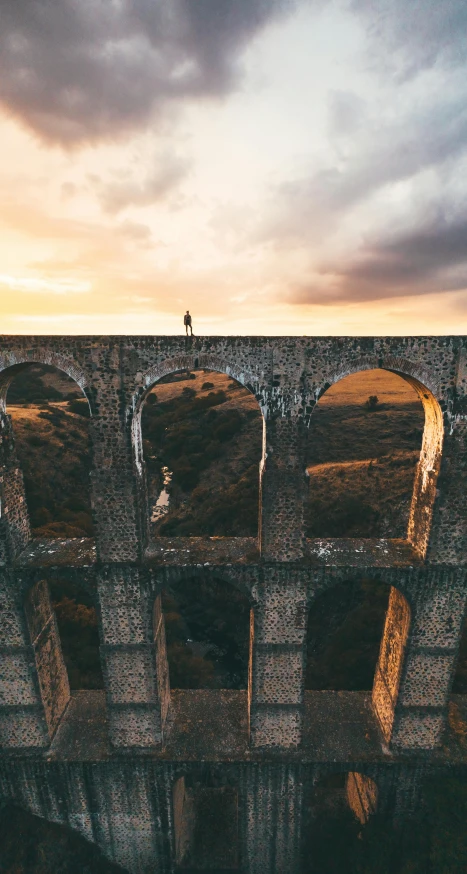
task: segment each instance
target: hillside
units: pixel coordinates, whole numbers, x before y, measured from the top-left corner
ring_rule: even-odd
[[[199,536],[204,534],[222,536],[253,536],[257,534],[259,487],[259,466],[262,450],[262,418],[257,402],[250,392],[224,374],[197,371],[177,378],[169,377],[158,383],[143,408],[142,427],[144,451],[147,467],[151,507],[163,485],[163,467],[170,472],[168,512],[153,524],[153,533],[159,535]]]
[[[424,422],[423,408],[413,389],[399,377],[384,371],[374,370],[343,379],[328,390],[320,400],[313,414],[309,440],[307,469],[310,479],[310,493],[307,511],[307,534],[312,537],[405,537],[413,488],[415,468],[420,452]],[[371,395],[379,399],[373,410],[366,403]]]
[[[35,405],[7,405],[13,421],[17,454],[22,468],[28,505],[34,537],[84,537],[93,535],[89,488],[90,456],[88,442],[88,419],[83,415],[86,411],[85,401],[50,401]]]

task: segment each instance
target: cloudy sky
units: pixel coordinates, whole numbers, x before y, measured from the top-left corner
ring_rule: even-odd
[[[467,333],[467,0],[127,0],[0,0],[0,332],[5,333],[180,333],[184,310],[193,312],[195,333],[332,334]]]

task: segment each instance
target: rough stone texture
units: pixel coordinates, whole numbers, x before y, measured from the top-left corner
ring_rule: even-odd
[[[217,806],[221,819],[235,821],[236,851],[227,863],[248,874],[292,874],[299,871],[307,798],[321,779],[338,772],[347,775],[347,802],[363,823],[376,807],[389,816],[402,817],[419,805],[421,781],[426,774],[467,773],[467,703],[462,695],[449,699],[467,597],[467,496],[464,479],[467,466],[467,337],[350,338],[5,337],[0,339],[0,728],[1,736],[0,799],[11,799],[46,819],[69,824],[135,874],[172,871],[191,851],[199,871],[208,864],[199,843],[199,821]],[[212,368],[232,375],[255,394],[264,416],[264,449],[260,472],[259,538],[161,538],[150,542],[140,414],[148,391],[162,376],[183,368]],[[425,407],[425,428],[405,540],[306,540],[303,526],[306,444],[316,402],[328,387],[344,376],[377,366],[398,373],[416,389]],[[89,401],[93,467],[91,481],[96,540],[32,541],[24,490],[5,401],[8,384],[18,371],[34,361],[54,365],[75,379]],[[160,593],[163,588],[208,575],[247,594],[252,606],[248,692],[170,690]],[[373,693],[304,692],[304,675],[307,615],[310,605],[323,591],[357,576],[377,577],[392,589]],[[45,580],[65,576],[84,585],[97,605],[105,691],[70,694]]]

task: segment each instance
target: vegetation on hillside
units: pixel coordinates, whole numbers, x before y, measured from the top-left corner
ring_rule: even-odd
[[[250,612],[250,605],[247,597],[234,588],[208,577],[200,577],[187,581],[183,587],[164,592],[163,601],[171,686],[177,688],[218,688],[241,689],[247,688]]]
[[[257,532],[259,491],[259,466],[262,450],[262,420],[258,404],[249,391],[225,375],[200,371],[176,377],[167,377],[157,384],[155,392],[150,394],[143,409],[142,422],[143,445],[148,475],[150,505],[154,503],[161,488],[163,479],[162,468],[168,468],[172,476],[168,488],[170,499],[168,513],[155,523],[153,530],[156,535],[179,536],[255,536]]]
[[[57,620],[64,659],[71,689],[102,689],[103,683],[99,650],[99,639],[97,615],[92,597],[81,587],[64,579],[54,579],[48,584]]]
[[[124,869],[106,860],[96,845],[87,841],[75,831],[67,827],[45,821],[12,805],[7,805],[0,809],[0,874],[125,874]]]
[[[68,537],[88,537],[93,535],[89,486],[90,458],[88,434],[88,406],[76,384],[65,375],[46,365],[35,365],[20,372],[11,383],[7,396],[8,410],[13,420],[16,450],[23,473],[27,502],[34,536],[47,538]]]
[[[307,659],[305,685],[306,689],[329,690],[368,690],[372,688],[375,669],[378,658],[389,594],[389,587],[375,580],[360,578],[343,583],[319,595],[313,603],[309,613],[307,631]]]
[[[399,377],[379,371],[368,371],[345,379],[335,385],[322,397],[313,414],[308,450],[308,467],[310,496],[306,512],[307,534],[311,537],[405,537],[412,494],[415,469],[420,453],[424,421],[423,408],[413,390]]]

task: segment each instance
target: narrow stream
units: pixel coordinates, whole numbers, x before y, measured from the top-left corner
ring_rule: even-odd
[[[162,467],[163,483],[163,488],[153,506],[151,516],[151,522],[156,522],[163,516],[168,513],[169,507],[170,496],[168,491],[168,487],[171,482],[173,474],[166,466]]]

